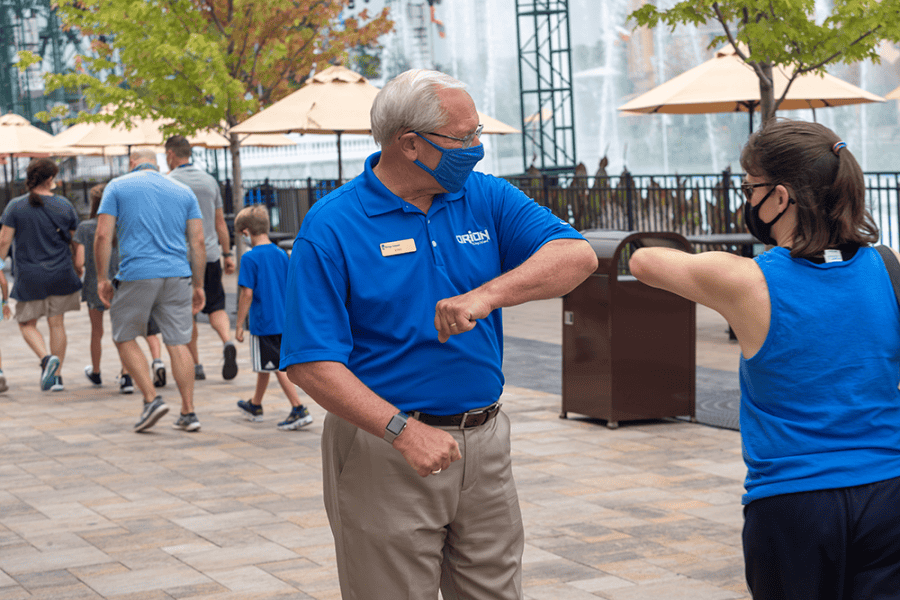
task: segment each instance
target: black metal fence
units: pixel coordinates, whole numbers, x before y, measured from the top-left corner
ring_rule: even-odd
[[[686,235],[745,232],[741,210],[743,199],[740,188],[742,175],[726,171],[720,174],[676,175],[633,175],[626,171],[620,175],[597,177],[558,175],[511,176],[505,178],[541,205],[549,207],[557,216],[568,221],[578,230],[601,229],[672,231]],[[309,207],[340,185],[337,180],[295,179],[291,180],[244,180],[244,205],[264,203],[270,212],[273,231],[295,234]],[[867,205],[881,231],[882,242],[900,249],[900,172],[865,173]],[[88,212],[87,192],[96,182],[62,183],[59,193],[67,197],[84,213]],[[9,198],[25,193],[24,185],[20,181],[0,190],[0,210],[5,206]],[[234,213],[230,182],[223,183],[226,213]]]

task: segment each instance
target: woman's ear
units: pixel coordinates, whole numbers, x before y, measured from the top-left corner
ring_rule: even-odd
[[[778,212],[780,213],[787,210],[791,202],[792,194],[790,188],[780,183],[776,188],[774,194],[777,199]]]

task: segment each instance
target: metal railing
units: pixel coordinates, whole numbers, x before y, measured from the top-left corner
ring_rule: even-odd
[[[592,177],[564,175],[524,175],[505,178],[541,205],[546,206],[577,229],[615,229],[641,231],[671,231],[687,235],[745,232],[741,208],[743,201],[740,186],[743,175],[725,171],[720,174],[674,175],[633,175],[626,171],[619,175]],[[244,205],[263,203],[269,209],[274,232],[294,233],[298,230],[305,214],[314,203],[338,187],[340,181],[309,179],[244,181]],[[880,230],[882,242],[900,249],[900,172],[865,172],[867,206]],[[60,194],[70,198],[82,214],[86,212],[87,190],[97,182],[63,182],[59,190]],[[22,181],[0,188],[0,211],[10,198],[26,193]],[[230,182],[222,183],[226,213],[234,213]]]

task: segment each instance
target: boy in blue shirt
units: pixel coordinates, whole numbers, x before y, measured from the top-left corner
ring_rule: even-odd
[[[249,313],[250,345],[252,367],[257,374],[257,384],[253,398],[248,401],[241,400],[236,404],[250,421],[261,421],[263,416],[262,400],[269,382],[270,373],[275,373],[278,381],[292,406],[291,414],[277,426],[282,430],[295,430],[313,422],[307,408],[300,401],[297,389],[284,372],[279,371],[281,336],[284,325],[284,301],[289,260],[286,252],[271,242],[267,234],[269,230],[269,218],[265,207],[257,205],[245,208],[237,215],[234,225],[235,231],[246,237],[245,242],[252,247],[241,259],[238,281],[240,287],[235,338],[240,342],[244,341],[244,325]]]

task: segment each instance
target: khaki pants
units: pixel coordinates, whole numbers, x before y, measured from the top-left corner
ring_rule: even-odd
[[[445,428],[457,440],[463,458],[441,473],[422,478],[411,468],[400,453],[384,441],[328,413],[322,437],[325,505],[335,540],[340,583],[343,600],[436,600],[439,586],[445,600],[521,600],[521,570],[524,536],[521,514],[511,470],[509,418],[502,412],[484,426],[465,430]]]

